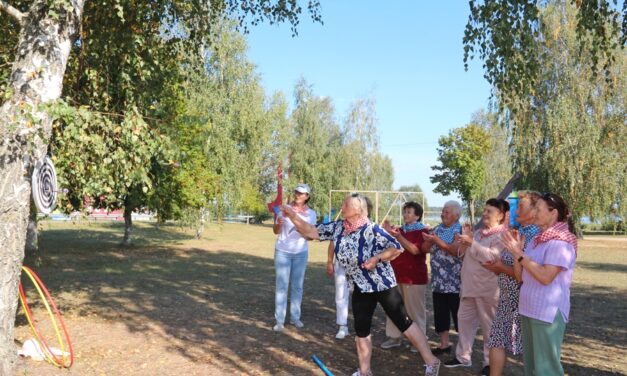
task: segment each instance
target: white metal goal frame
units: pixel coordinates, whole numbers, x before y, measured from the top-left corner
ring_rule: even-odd
[[[391,213],[395,206],[398,206],[398,219],[400,224],[403,224],[402,213],[402,207],[405,202],[408,202],[407,196],[414,195],[419,195],[422,207],[424,208],[425,204],[424,205],[425,198],[423,192],[399,191],[378,191],[356,190],[330,190],[328,200],[328,216],[329,220],[338,220],[340,213],[339,209],[333,219],[332,217],[332,197],[334,193],[345,193],[345,195],[356,193],[370,195],[374,194],[375,199],[373,203],[374,208],[374,221],[380,224],[392,215],[389,213]],[[382,219],[379,222],[379,209],[381,202],[381,195],[394,195],[393,198]]]

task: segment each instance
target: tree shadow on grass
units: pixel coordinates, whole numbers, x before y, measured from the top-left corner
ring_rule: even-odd
[[[305,328],[299,331],[288,325],[284,334],[275,333],[270,329],[274,323],[274,268],[273,259],[230,250],[210,251],[204,249],[156,246],[165,242],[176,243],[190,238],[176,231],[154,232],[148,242],[130,249],[119,248],[121,236],[96,229],[82,229],[80,233],[68,230],[48,230],[42,237],[42,247],[55,248],[37,270],[50,289],[64,296],[69,295],[84,296],[80,299],[60,298],[62,309],[78,316],[87,316],[94,313],[103,318],[124,323],[131,332],[149,331],[169,345],[167,350],[178,353],[193,363],[208,364],[223,370],[225,374],[248,373],[252,367],[273,375],[321,375],[309,360],[316,353],[336,375],[349,374],[357,367],[353,336],[341,342],[334,339],[336,327],[332,282],[326,277],[324,263],[310,263],[307,271],[302,309]],[[608,365],[606,361],[623,362],[626,342],[624,292],[595,286],[574,285],[572,293],[572,314],[567,329],[563,354],[565,371],[571,375],[612,375],[610,370],[597,370],[596,364]],[[374,344],[373,369],[389,375],[413,375],[421,373],[419,356],[405,349],[381,350],[377,345],[384,339],[385,315],[377,308],[372,331]],[[445,375],[472,375],[480,369],[482,341],[476,340],[472,369],[445,369]],[[508,364],[507,375],[523,375],[519,360],[516,365]],[[602,358],[609,351],[616,351],[616,357]],[[427,292],[428,309],[431,313],[431,293]],[[430,326],[428,335],[433,339],[437,337]],[[597,348],[592,354],[587,350],[591,344]],[[428,321],[431,327],[433,321],[430,313]],[[623,368],[618,364],[612,370]]]
[[[81,221],[74,223],[62,223],[48,222],[41,225],[44,230],[41,235],[48,244],[61,245],[65,247],[79,249],[87,245],[97,250],[102,248],[108,250],[121,244],[124,233],[124,223],[111,221],[105,222],[94,222]],[[153,222],[136,222],[133,227],[132,241],[134,246],[140,247],[161,244],[165,241],[169,244],[179,244],[193,237],[180,231],[180,227],[170,224],[159,225]],[[55,226],[63,226],[58,228]]]
[[[591,270],[596,271],[610,272],[627,273],[627,264],[608,263],[594,262],[577,261],[577,267]]]
[[[562,354],[564,368],[567,373],[575,375],[603,375],[622,374],[627,366],[627,323],[625,319],[627,315],[626,293],[624,289],[613,288],[606,286],[594,286],[574,284],[571,289],[571,310],[569,320],[567,324]],[[600,370],[601,366],[604,370]]]
[[[315,352],[321,357],[343,351],[352,358],[352,345],[349,350],[337,349],[331,331],[335,329],[332,307],[333,285],[308,281],[306,296],[325,296],[326,300],[310,299],[303,304],[303,319],[309,326],[300,332],[288,326],[284,335],[272,332],[274,304],[274,265],[271,259],[224,250],[214,251],[193,248],[186,250],[138,246],[130,249],[119,249],[118,237],[82,229],[80,234],[67,230],[50,230],[42,238],[42,248],[48,242],[61,242],[63,246],[47,257],[38,268],[38,272],[50,289],[61,295],[69,294],[83,296],[83,300],[59,299],[65,311],[77,316],[96,314],[102,318],[124,323],[131,332],[144,332],[157,326],[163,338],[169,345],[169,351],[175,351],[193,362],[210,363],[225,370],[225,375],[237,372],[246,374],[252,364],[270,374],[312,374],[312,364],[308,359]],[[323,321],[329,335],[322,336],[316,329],[318,321]],[[310,274],[324,274],[321,264],[310,266]],[[292,361],[294,357],[306,360],[306,364]],[[94,243],[94,250],[84,245]],[[59,267],[63,268],[62,278],[59,275]]]

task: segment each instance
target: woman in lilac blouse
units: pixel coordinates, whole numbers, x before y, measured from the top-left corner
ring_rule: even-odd
[[[522,325],[523,353],[525,375],[540,375],[544,376],[565,375],[560,361],[561,349],[566,323],[569,317],[570,305],[570,291],[575,263],[577,247],[577,240],[572,231],[569,208],[562,198],[554,194],[546,193],[537,201],[535,223],[541,228],[541,233],[528,244],[524,254],[522,249],[524,242],[520,234],[513,231],[504,235],[503,240],[505,246],[512,251],[515,260],[514,267],[516,277],[523,282],[520,291],[519,310]]]

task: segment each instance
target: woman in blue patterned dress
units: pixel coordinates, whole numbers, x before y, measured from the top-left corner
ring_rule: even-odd
[[[287,205],[282,208],[284,215],[292,220],[297,230],[306,238],[324,240],[333,240],[335,247],[335,254],[338,261],[344,268],[350,286],[353,291],[352,303],[359,368],[352,376],[372,376],[371,368],[372,344],[370,335],[371,323],[377,303],[381,304],[387,315],[420,353],[425,363],[425,376],[437,376],[441,362],[431,353],[425,336],[417,325],[411,321],[406,312],[397,286],[394,272],[389,261],[397,257],[403,250],[397,240],[377,224],[369,221],[366,197],[358,194],[353,194],[345,199],[341,209],[343,219],[325,224],[313,226],[300,219]]]
[[[454,234],[460,234],[462,228],[459,222],[462,212],[461,204],[452,200],[445,203],[441,213],[442,223],[436,227],[431,235],[423,234],[424,240],[422,247],[422,252],[431,252],[431,279],[435,327],[436,332],[440,337],[440,346],[432,351],[436,355],[451,353],[451,345],[449,341],[449,332],[452,318],[455,329],[458,330],[457,314],[460,302],[460,294],[462,258],[458,252],[459,245],[455,241]]]
[[[518,355],[522,353],[521,323],[518,310],[520,289],[520,284],[516,279],[514,273],[514,259],[512,253],[506,249],[501,252],[501,259],[493,263],[482,265],[498,275],[499,301],[494,319],[492,323],[488,345],[490,349],[489,360],[489,366],[490,376],[502,376],[506,361],[506,351],[513,355]],[[518,191],[518,203],[516,211],[516,220],[520,225],[519,231],[525,238],[525,246],[540,232],[539,227],[533,224],[536,212],[534,206],[537,200],[542,196],[538,193],[531,191]]]

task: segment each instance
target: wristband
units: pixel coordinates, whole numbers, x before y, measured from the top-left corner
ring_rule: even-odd
[[[517,261],[520,263],[521,263],[524,258],[524,255],[522,255],[518,257]]]

